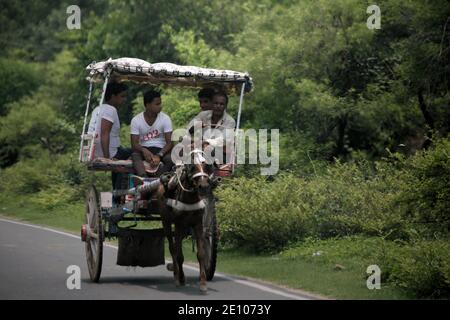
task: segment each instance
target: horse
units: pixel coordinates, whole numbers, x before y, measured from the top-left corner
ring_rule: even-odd
[[[206,293],[207,289],[206,280],[207,282],[206,269],[209,262],[208,255],[206,251],[206,238],[204,234],[203,219],[207,199],[212,197],[212,189],[214,185],[214,180],[213,175],[214,169],[212,164],[208,164],[204,156],[204,151],[195,148],[191,153],[191,164],[182,164],[178,166],[173,174],[166,179],[166,182],[161,184],[156,192],[161,215],[164,232],[168,240],[170,253],[171,253],[173,264],[173,273],[176,287],[185,286],[185,278],[183,270],[183,266],[184,258],[182,250],[182,241],[188,234],[191,228],[197,244],[197,256],[200,271],[199,278],[199,287],[201,292]],[[175,224],[174,232],[172,232],[172,224]]]

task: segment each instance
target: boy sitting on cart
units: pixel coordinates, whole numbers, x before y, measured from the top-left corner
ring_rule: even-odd
[[[131,149],[122,147],[120,141],[120,122],[116,108],[120,107],[126,102],[127,96],[127,86],[121,83],[112,82],[107,85],[105,93],[105,103],[97,107],[93,110],[89,125],[88,132],[92,132],[95,133],[95,146],[94,150],[95,158],[103,158],[119,160],[124,160],[129,158],[131,154]],[[120,189],[121,174],[116,172],[112,172],[112,183],[113,189]]]
[[[150,90],[144,94],[144,103],[145,111],[140,113],[133,118],[131,122],[131,141],[133,152],[132,156],[133,166],[138,176],[143,177],[148,177],[143,162],[144,159],[154,167],[159,167],[162,161],[162,167],[158,171],[158,175],[169,171],[173,168],[173,163],[171,159],[171,151],[173,144],[171,140],[172,134],[172,123],[170,117],[161,111],[162,107],[161,96],[159,92],[154,90]]]

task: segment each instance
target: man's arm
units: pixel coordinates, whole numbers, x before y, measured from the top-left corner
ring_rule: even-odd
[[[165,142],[165,146],[158,152],[159,160],[163,160],[161,159],[171,150],[173,146],[172,139],[172,123],[170,117],[167,117],[163,124],[162,128],[162,132],[164,133]]]
[[[168,132],[164,133],[164,135],[166,144],[159,153],[163,155],[163,156],[172,149],[173,145],[172,138],[172,132]]]
[[[105,119],[101,119],[101,145],[104,157],[109,159],[110,157],[109,151],[110,139],[110,134],[113,124],[113,123]]]
[[[132,150],[135,152],[141,153],[146,161],[152,163],[153,163],[153,159],[154,155],[147,149],[140,145],[139,140],[139,135],[137,135],[131,134],[131,142]]]

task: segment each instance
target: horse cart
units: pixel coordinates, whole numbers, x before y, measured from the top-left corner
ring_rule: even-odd
[[[87,192],[85,220],[81,230],[81,238],[85,245],[87,263],[91,281],[99,282],[102,266],[103,246],[105,239],[118,239],[117,265],[149,267],[165,264],[164,253],[164,240],[169,231],[163,228],[138,228],[147,221],[162,221],[161,205],[155,195],[156,191],[170,176],[158,176],[158,170],[146,164],[146,168],[150,178],[140,179],[141,183],[137,185],[132,160],[115,160],[95,157],[95,132],[88,132],[86,123],[91,110],[91,102],[95,87],[103,87],[99,105],[103,104],[107,82],[132,82],[141,85],[173,86],[197,89],[208,87],[218,87],[230,94],[236,94],[240,97],[237,115],[237,129],[239,129],[242,106],[244,94],[252,90],[252,81],[248,74],[227,70],[208,69],[191,66],[183,66],[167,63],[158,63],[152,64],[143,60],[131,58],[117,59],[91,63],[87,68],[88,73],[89,89],[80,146],[80,159],[91,173],[94,181],[96,172],[107,171],[120,175],[121,188],[99,192],[93,182]],[[215,198],[211,194],[203,201],[202,212],[202,234],[196,233],[195,240],[199,242],[199,236],[204,238],[207,261],[205,271],[207,280],[213,279],[216,266],[217,248],[219,238],[215,212]],[[212,174],[203,174],[211,185],[217,185],[221,178],[232,175],[234,168],[235,152],[233,162],[226,164],[215,165]],[[180,164],[175,171],[182,171],[183,164]],[[124,222],[132,225],[123,226]]]

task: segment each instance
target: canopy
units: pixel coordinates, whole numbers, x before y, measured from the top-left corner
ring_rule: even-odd
[[[179,86],[185,86],[195,88],[201,88],[210,86],[222,88],[230,93],[239,93],[244,83],[246,94],[252,90],[252,80],[248,73],[244,73],[228,70],[223,70],[203,68],[192,66],[183,66],[170,63],[156,63],[152,64],[146,61],[135,58],[128,58],[110,59],[100,62],[93,62],[85,68],[90,72],[87,79],[92,82],[102,82],[108,70],[111,72],[111,79],[118,81],[131,81],[139,83],[159,84]]]

